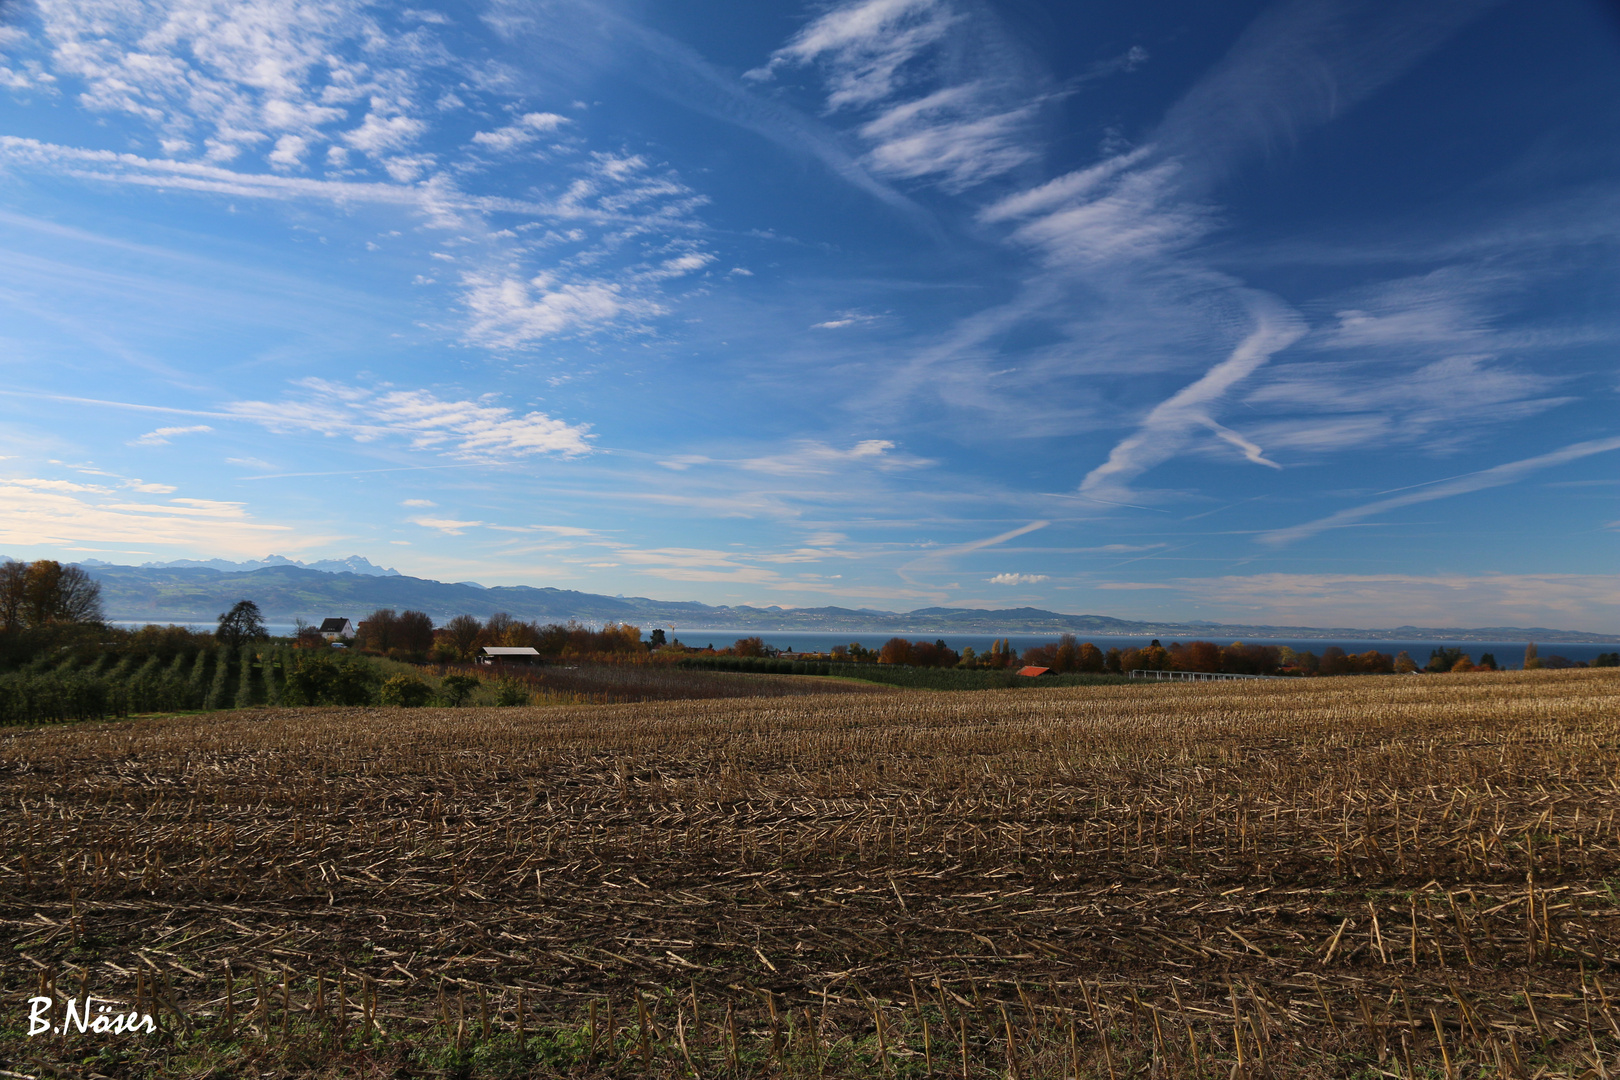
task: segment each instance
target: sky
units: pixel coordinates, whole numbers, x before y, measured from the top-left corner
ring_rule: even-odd
[[[1620,5],[1599,0],[1303,0],[1079,4],[1064,0],[697,0],[491,0],[411,7],[349,0],[35,0],[0,5],[0,554],[116,562],[361,555],[415,576],[760,606],[1041,608],[1124,617],[1356,626],[1534,626],[1620,633]]]

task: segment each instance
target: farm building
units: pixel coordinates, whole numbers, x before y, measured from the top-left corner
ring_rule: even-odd
[[[1029,677],[1038,677],[1052,674],[1051,668],[1039,666],[1024,666],[1018,671],[1018,675]]]
[[[509,647],[485,646],[481,650],[478,662],[485,664],[524,663],[529,664],[539,663],[542,657],[534,647]]]

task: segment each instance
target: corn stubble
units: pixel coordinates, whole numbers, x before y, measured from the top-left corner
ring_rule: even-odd
[[[700,701],[536,709],[280,710],[7,733],[0,745],[4,806],[0,907],[12,946],[0,959],[7,1023],[0,1051],[20,1073],[96,1055],[103,1075],[265,1074],[520,1075],[1077,1077],[1620,1077],[1620,905],[1607,880],[1620,874],[1620,672],[1572,672]],[[86,991],[157,1012],[164,1031],[143,1041],[18,1034],[23,997]]]

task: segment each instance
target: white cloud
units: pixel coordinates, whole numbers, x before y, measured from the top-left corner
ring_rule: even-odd
[[[836,7],[805,27],[788,44],[774,53],[769,66],[749,73],[754,79],[766,78],[783,64],[825,61],[829,70],[829,108],[838,109],[870,105],[888,98],[904,85],[903,68],[946,35],[957,18],[941,0],[859,0]]]
[[[153,494],[170,494],[177,490],[176,486],[159,483],[147,482],[136,479],[123,482],[124,487],[144,493]]]
[[[412,183],[431,171],[436,164],[437,158],[432,154],[413,154],[409,155],[399,155],[383,158],[381,162],[385,172],[397,183],[402,184]]]
[[[857,128],[859,136],[872,146],[864,161],[875,173],[902,179],[935,178],[946,191],[958,192],[1031,161],[1039,154],[1031,130],[1040,99],[1019,73],[1027,69],[984,13],[965,14],[946,0],[856,0],[834,7],[809,24],[773,55],[769,64],[746,76],[761,81],[787,67],[817,63],[826,79],[828,113],[857,110],[874,114]]]
[[[562,125],[570,122],[567,118],[554,113],[532,112],[523,115],[514,123],[491,131],[475,133],[472,137],[473,142],[486,149],[498,152],[506,152],[531,143],[543,134],[556,131]]]
[[[1276,466],[1263,458],[1258,447],[1216,423],[1209,414],[1234,386],[1306,333],[1302,322],[1285,306],[1262,294],[1254,294],[1250,302],[1255,327],[1220,364],[1152,409],[1133,434],[1116,444],[1106,461],[1087,474],[1079,488],[1081,494],[1107,502],[1127,502],[1138,497],[1128,486],[1139,475],[1177,455],[1199,428],[1212,430],[1223,440],[1236,443],[1250,461]]]
[[[772,569],[750,565],[734,553],[707,549],[676,548],[637,549],[619,546],[613,551],[614,558],[635,569],[672,581],[772,585],[782,581],[781,575]]]
[[[150,446],[167,445],[177,436],[191,434],[212,432],[213,428],[207,425],[194,425],[190,426],[181,426],[161,427],[129,441],[128,446]]]
[[[10,486],[42,491],[71,492],[78,493],[111,494],[112,489],[96,485],[86,485],[71,481],[48,479],[35,479],[23,478],[6,480],[2,482]]]
[[[163,4],[121,3],[82,4],[69,0],[40,0],[38,5],[41,57],[57,71],[83,83],[79,103],[95,112],[124,114],[142,119],[160,131],[170,153],[186,152],[194,143],[198,129],[213,161],[231,161],[244,148],[287,134],[305,140],[304,148],[281,139],[271,159],[279,167],[291,167],[310,142],[326,138],[348,118],[351,103],[379,96],[395,105],[408,99],[416,73],[433,53],[423,48],[422,29],[403,34],[385,32],[361,0],[270,0],[250,4],[227,0],[178,0]],[[385,140],[392,117],[362,124],[363,141]],[[400,139],[406,132],[394,122],[390,137]]]
[[[705,267],[715,260],[715,256],[706,252],[691,252],[679,256],[663,260],[653,267],[635,274],[639,281],[656,281],[670,279],[687,275]]]
[[[418,516],[407,519],[411,522],[426,528],[434,529],[448,535],[463,535],[466,530],[482,526],[486,523],[479,521],[467,521],[445,518],[438,518],[423,516]]]
[[[416,118],[400,114],[382,115],[376,112],[369,112],[360,127],[346,133],[341,137],[349,146],[372,155],[403,148],[420,137],[426,129],[426,125]]]
[[[897,447],[892,441],[879,439],[861,440],[846,451],[813,441],[802,441],[793,452],[741,460],[738,464],[744,469],[780,475],[839,472],[854,466],[873,467],[884,469],[923,467],[931,463],[923,459],[890,453]]]
[[[1269,381],[1244,398],[1251,408],[1287,412],[1287,417],[1250,425],[1254,439],[1272,448],[1296,448],[1316,452],[1341,451],[1360,446],[1397,444],[1420,445],[1431,451],[1456,446],[1481,428],[1534,415],[1573,399],[1545,394],[1555,379],[1494,364],[1490,355],[1446,356],[1428,363],[1348,361],[1292,364],[1274,371]]]
[[[1161,590],[1168,590],[1177,588],[1177,586],[1161,583],[1127,582],[1107,582],[1097,584],[1093,587],[1100,590],[1111,591]]]
[[[417,498],[403,500],[399,505],[415,508],[430,508],[438,505],[430,500]]]
[[[813,324],[811,329],[839,329],[851,326],[866,324],[877,320],[877,316],[852,312],[841,312],[837,318]]]
[[[903,566],[899,570],[899,577],[911,584],[919,584],[912,575],[928,572],[935,573],[949,570],[952,559],[1001,544],[1047,527],[1052,523],[1046,520],[1038,520],[990,537],[964,543],[936,548]]]
[[[844,450],[815,440],[799,440],[791,450],[761,456],[725,459],[693,454],[674,456],[658,461],[663,467],[676,471],[684,471],[699,465],[728,466],[751,472],[782,476],[847,475],[856,470],[873,470],[884,472],[922,468],[934,464],[930,460],[910,455],[894,453],[896,443],[883,439],[866,439]]]
[[[713,262],[714,255],[697,249],[695,209],[705,201],[671,173],[658,171],[637,155],[594,154],[579,166],[581,177],[550,202],[468,194],[440,173],[412,182],[434,164],[431,155],[396,155],[381,162],[393,182],[321,179],[276,172],[243,173],[217,164],[145,158],[135,154],[83,149],[0,135],[0,162],[93,181],[289,202],[323,201],[346,209],[361,204],[408,211],[466,246],[470,236],[478,239],[461,258],[473,266],[463,277],[461,299],[470,318],[463,335],[468,343],[505,348],[520,347],[548,337],[595,332],[619,323],[635,324],[667,310],[653,294],[660,282],[687,275]],[[565,224],[557,241],[580,245],[566,260],[573,267],[525,274],[512,272],[545,246],[520,237],[518,230],[490,228],[486,217],[497,212]],[[630,240],[653,233],[665,233],[661,259],[612,268]],[[577,268],[593,264],[602,267],[593,276],[581,277]],[[423,274],[418,283],[432,284],[432,276]],[[585,228],[601,227],[593,238]]]
[[[481,274],[464,275],[464,303],[473,318],[467,335],[477,343],[500,348],[518,348],[551,338],[594,330],[624,318],[640,319],[662,314],[666,309],[649,299],[628,295],[619,283],[604,281],[560,282],[549,272],[525,281],[508,277],[496,278]]]
[[[1002,200],[980,212],[983,221],[1024,221],[1013,230],[1012,238],[1043,253],[1051,265],[1086,269],[1104,264],[1143,264],[1178,253],[1208,233],[1213,224],[1210,210],[1186,198],[1181,189],[1183,168],[1177,161],[1164,161],[1137,167],[1147,156],[1146,148],[1120,156]]]
[[[988,583],[1003,585],[1022,585],[1033,584],[1048,580],[1048,575],[1040,574],[1031,574],[1004,572],[987,579]]]
[[[897,105],[860,128],[860,134],[875,145],[866,159],[876,173],[908,180],[941,174],[944,189],[956,193],[1036,159],[1038,152],[1029,139],[1029,126],[1037,110],[1032,103],[998,111],[981,99],[981,86],[970,84],[945,88],[918,100]]]
[[[1335,297],[1334,324],[1314,334],[1309,344],[1322,349],[1404,348],[1410,351],[1453,352],[1487,348],[1492,324],[1500,314],[1506,294],[1521,283],[1499,270],[1483,266],[1452,265],[1423,274],[1366,286]]]
[[[278,550],[326,543],[326,538],[284,526],[254,521],[241,503],[181,498],[160,502],[133,502],[104,488],[46,479],[0,479],[0,543],[19,546],[62,545],[87,542],[169,545],[188,551],[208,550],[217,554],[260,555],[268,545]]]
[[[302,160],[309,147],[309,140],[301,136],[288,134],[282,136],[277,140],[275,149],[267,158],[273,166],[280,168],[294,168],[302,165]]]
[[[574,426],[535,411],[520,416],[484,400],[443,400],[424,390],[412,391],[362,388],[318,379],[306,379],[297,384],[304,393],[278,402],[246,401],[227,405],[225,413],[282,432],[312,431],[330,437],[346,436],[360,442],[394,438],[405,438],[413,449],[433,451],[453,458],[478,461],[542,454],[571,457],[590,453],[588,425]]]

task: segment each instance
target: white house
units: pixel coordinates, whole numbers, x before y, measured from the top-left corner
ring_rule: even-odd
[[[352,640],[356,635],[356,628],[352,621],[342,617],[330,617],[323,620],[319,628],[320,634],[329,642],[340,640]]]

